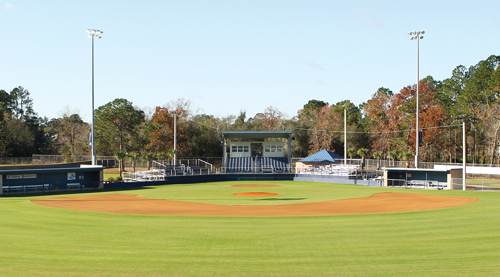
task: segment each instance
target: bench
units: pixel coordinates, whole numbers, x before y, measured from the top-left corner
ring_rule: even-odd
[[[84,185],[82,185],[79,183],[68,183],[67,186],[68,189],[79,189],[84,188]]]
[[[48,190],[53,186],[50,184],[41,184],[39,185],[29,185],[25,186],[25,190],[27,191],[31,190],[33,191],[44,190]]]
[[[41,190],[45,191],[46,190],[50,190],[52,186],[51,184],[40,184],[38,185],[32,185],[12,186],[3,186],[3,192],[9,193],[10,192],[19,192],[36,191]]]
[[[19,192],[24,191],[24,186],[3,186],[3,192],[7,192],[7,193],[12,191]]]

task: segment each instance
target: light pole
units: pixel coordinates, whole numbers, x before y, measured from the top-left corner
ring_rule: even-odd
[[[417,40],[417,77],[416,98],[416,145],[415,164],[415,168],[419,168],[419,148],[420,144],[419,125],[419,40],[423,38],[423,34],[426,33],[422,30],[418,31],[419,30],[415,31],[408,32],[408,35],[410,35],[410,40]]]
[[[87,29],[88,37],[92,39],[92,124],[91,139],[92,161],[92,165],[96,165],[95,146],[94,134],[95,134],[94,113],[94,60],[94,38],[102,39],[101,35],[104,33],[102,31],[93,29]]]

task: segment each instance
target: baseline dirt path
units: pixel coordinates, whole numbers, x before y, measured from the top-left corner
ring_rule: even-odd
[[[180,201],[143,198],[130,194],[118,194],[83,196],[32,200],[33,203],[49,207],[87,211],[129,214],[162,215],[185,215],[208,216],[294,216],[351,214],[397,212],[436,209],[469,204],[480,200],[476,198],[431,195],[407,193],[391,193],[379,193],[367,198],[363,198],[327,201],[271,206],[238,206],[200,203]]]

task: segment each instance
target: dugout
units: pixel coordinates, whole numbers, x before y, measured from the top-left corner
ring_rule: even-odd
[[[383,181],[383,185],[386,186],[413,188],[440,189],[452,190],[454,185],[453,179],[460,179],[459,185],[461,186],[462,168],[446,169],[426,169],[404,168],[383,168],[384,174]]]
[[[6,167],[0,168],[0,195],[22,194],[33,193],[45,193],[67,191],[89,190],[96,189],[102,189],[103,183],[103,166],[79,165],[63,165],[54,166],[28,166]]]

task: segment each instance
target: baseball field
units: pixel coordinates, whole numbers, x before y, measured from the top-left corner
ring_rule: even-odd
[[[161,186],[132,190],[37,196],[0,197],[0,276],[328,276],[332,275],[365,276],[397,275],[410,276],[490,276],[500,275],[500,194],[494,192],[409,190],[317,183],[281,181],[224,182]]]

